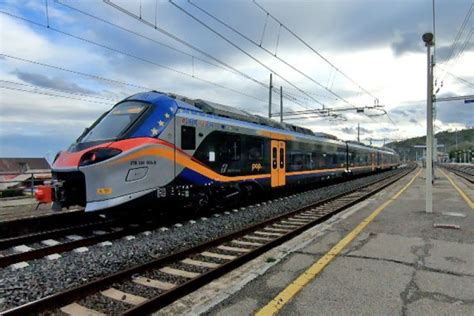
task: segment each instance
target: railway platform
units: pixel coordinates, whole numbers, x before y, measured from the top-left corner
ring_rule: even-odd
[[[474,309],[474,189],[469,182],[445,170],[437,169],[434,190],[434,212],[430,214],[425,213],[424,170],[418,169],[396,183],[366,200],[338,214],[328,221],[312,228],[296,238],[268,252],[260,257],[161,310],[158,314],[174,313],[220,315],[269,315],[279,313],[283,315],[323,315],[336,314],[340,315],[359,314],[368,315],[381,314],[428,315],[473,315]]]

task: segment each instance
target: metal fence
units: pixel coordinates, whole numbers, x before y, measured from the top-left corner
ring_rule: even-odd
[[[45,181],[51,180],[51,172],[48,170],[39,170],[37,171],[15,172],[0,172],[0,197],[4,197],[4,192],[9,191],[19,190],[21,189],[24,194],[24,190],[29,188],[30,195],[34,195],[34,191],[36,186],[41,184]]]

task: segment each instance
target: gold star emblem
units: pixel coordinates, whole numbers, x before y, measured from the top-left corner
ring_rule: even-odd
[[[164,122],[160,120],[158,123],[160,127],[163,127],[164,126]]]
[[[165,115],[166,120],[167,119],[171,116],[167,113]]]
[[[152,128],[154,129],[151,129],[151,133],[153,137],[154,136],[158,135],[158,130],[156,128]]]

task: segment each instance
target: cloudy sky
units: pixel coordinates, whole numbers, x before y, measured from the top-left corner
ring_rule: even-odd
[[[244,109],[254,114],[268,115],[268,76],[273,71],[275,87],[283,86],[285,112],[325,108],[372,107],[375,96],[387,112],[371,109],[365,111],[370,117],[350,111],[336,117],[315,117],[287,121],[319,131],[332,133],[343,139],[355,140],[357,124],[361,124],[361,139],[368,144],[369,139],[401,139],[425,134],[426,96],[426,50],[420,37],[423,33],[432,30],[432,0],[382,0],[256,1],[279,21],[271,18],[251,0],[214,1],[202,0],[185,1],[143,0],[82,1],[60,0],[1,0],[0,5],[0,81],[0,156],[46,156],[51,159],[58,150],[65,148],[102,113],[126,96],[141,91],[153,89],[221,103]],[[436,0],[436,89],[440,88],[437,97],[474,94],[474,12],[465,23],[464,29],[455,43],[456,35],[473,4],[472,0]],[[458,101],[437,103],[435,125],[437,130],[458,129],[474,125],[474,104]],[[311,47],[313,51],[289,33],[288,29],[292,30]],[[274,92],[274,112],[278,111],[279,95]],[[342,74],[329,65],[321,56],[341,70]],[[232,28],[222,25],[212,15]]]

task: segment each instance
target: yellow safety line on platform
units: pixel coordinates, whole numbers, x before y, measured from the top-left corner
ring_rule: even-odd
[[[456,184],[446,173],[441,170],[439,170],[449,181],[452,185],[459,193],[461,196],[466,202],[470,208],[474,210],[474,203],[462,189],[457,185]]]
[[[323,270],[338,254],[362,232],[368,224],[374,220],[376,216],[390,204],[394,201],[411,185],[422,170],[419,170],[413,178],[397,193],[391,198],[385,202],[368,216],[365,220],[358,224],[357,227],[342,239],[321,258],[296,279],[282,291],[270,302],[256,313],[257,316],[275,315],[299,292]]]

